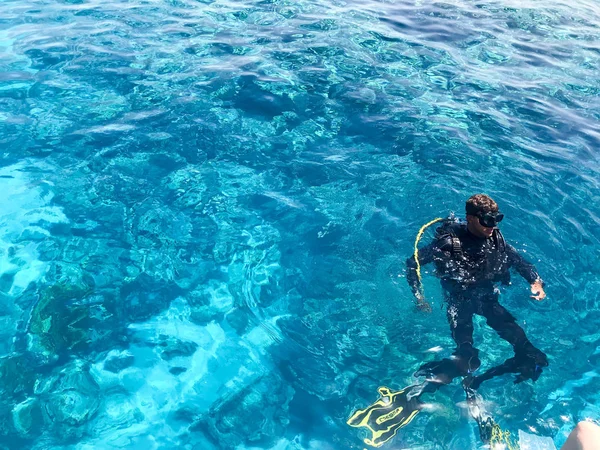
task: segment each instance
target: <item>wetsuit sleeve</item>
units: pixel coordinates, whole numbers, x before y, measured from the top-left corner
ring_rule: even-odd
[[[434,241],[428,245],[418,250],[419,265],[422,267],[430,263],[435,259],[450,255],[450,253],[452,246],[451,240],[448,238]],[[420,283],[417,274],[417,264],[413,255],[406,260],[406,270],[407,280],[412,292],[416,295],[420,290]]]
[[[534,265],[521,256],[513,246],[507,245],[508,260],[510,267],[515,268],[520,275],[531,284],[540,278],[540,277]]]

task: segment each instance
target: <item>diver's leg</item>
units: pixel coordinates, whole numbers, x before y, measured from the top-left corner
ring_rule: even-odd
[[[468,410],[470,415],[476,422],[478,426],[481,439],[485,443],[489,443],[492,436],[495,423],[489,411],[485,408],[483,400],[481,396],[477,391],[479,384],[476,377],[469,375],[464,378],[462,383],[465,390]]]
[[[515,319],[510,312],[499,303],[496,294],[487,299],[481,303],[481,313],[486,318],[488,325],[496,331],[500,337],[510,343],[513,347],[515,352],[515,356],[506,360],[503,364],[490,369],[480,376],[475,377],[475,383],[473,386],[474,390],[485,380],[507,373],[520,373],[515,382],[523,381],[530,378],[534,381],[540,376],[542,368],[548,365],[547,356],[540,350],[535,347],[527,338],[523,329],[517,324]]]
[[[517,362],[514,357],[508,359],[501,364],[493,367],[484,372],[483,374],[472,377],[466,378],[463,381],[463,386],[465,389],[469,388],[475,391],[479,388],[482,383],[495,377],[510,373],[516,373],[520,372]]]
[[[451,335],[457,346],[451,358],[446,358],[440,361],[435,361],[424,364],[420,368],[415,374],[417,376],[425,376],[426,380],[421,387],[421,392],[433,392],[443,385],[451,383],[453,379],[460,376],[464,376],[475,371],[480,365],[480,361],[478,355],[479,351],[473,346],[473,311],[471,303],[467,300],[464,301],[451,303],[448,308],[447,315],[451,330]]]
[[[498,333],[500,337],[510,343],[513,347],[516,353],[523,348],[527,346],[534,347],[529,341],[523,329],[517,324],[514,316],[505,308],[499,303],[497,294],[493,294],[484,299],[481,303],[481,309],[480,313],[485,317],[488,325]]]
[[[447,315],[451,330],[451,335],[457,346],[451,359],[455,363],[458,372],[454,377],[466,375],[472,373],[478,369],[481,363],[479,357],[479,350],[474,347],[473,342],[473,334],[474,330],[473,321],[473,312],[472,302],[465,299],[462,305],[452,304],[448,307]]]

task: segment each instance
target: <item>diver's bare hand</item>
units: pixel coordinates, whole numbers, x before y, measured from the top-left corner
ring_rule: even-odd
[[[428,303],[422,295],[417,295],[416,298],[416,307],[419,311],[427,313],[431,313],[432,311],[431,305]]]
[[[546,296],[543,285],[541,280],[537,279],[534,283],[531,284],[531,294],[532,292],[531,298],[540,301],[544,300]]]
[[[422,312],[429,313],[433,312],[432,311],[431,305],[429,303],[425,302],[420,302],[422,303],[417,303],[417,309]]]

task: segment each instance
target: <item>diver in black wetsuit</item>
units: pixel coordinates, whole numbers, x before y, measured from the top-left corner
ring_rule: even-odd
[[[530,379],[535,382],[548,362],[547,356],[531,343],[511,313],[499,303],[498,283],[510,284],[510,269],[514,268],[531,286],[531,298],[540,301],[545,298],[544,285],[534,266],[519,255],[515,248],[506,243],[497,225],[503,218],[495,201],[486,195],[478,194],[469,198],[466,204],[466,222],[448,222],[437,230],[436,239],[418,252],[419,263],[423,265],[433,262],[442,286],[447,307],[447,315],[453,339],[457,346],[451,358],[424,364],[414,375],[426,377],[426,381],[413,390],[413,396],[434,391],[459,376],[466,377],[463,381],[470,407],[475,401],[476,391],[482,382],[506,373],[517,373],[515,384]],[[473,318],[475,314],[485,317],[488,325],[513,346],[515,355],[500,365],[492,368],[480,375],[473,375],[480,365],[479,350],[473,346]],[[423,297],[416,269],[417,263],[414,257],[407,260],[407,278],[420,310],[431,311],[430,306]],[[489,418],[476,417],[483,440],[493,424]]]
[[[476,389],[485,380],[506,373],[517,373],[516,383],[529,379],[537,380],[543,367],[548,365],[547,356],[531,343],[510,312],[500,305],[497,283],[509,284],[510,280],[509,269],[513,268],[531,284],[532,298],[541,302],[545,297],[543,283],[534,266],[517,253],[514,247],[505,242],[497,225],[503,218],[495,201],[483,194],[477,194],[468,199],[466,206],[466,223],[457,222],[448,224],[440,228],[434,241],[417,253],[421,266],[434,261],[437,275],[440,277],[445,299],[448,305],[447,314],[453,338],[457,346],[452,358],[423,365],[416,374],[427,376],[428,383],[423,392],[433,391],[441,384],[449,384],[455,377],[472,375],[480,365],[479,352],[473,345],[473,315],[478,314],[486,318],[488,325],[513,346],[515,356],[481,375],[469,377],[470,388]],[[431,308],[422,296],[416,272],[416,262],[414,257],[407,260],[407,279],[416,298],[419,309],[427,311]]]
[[[506,242],[497,226],[503,218],[495,201],[482,193],[469,198],[466,204],[466,222],[448,219],[438,228],[435,241],[417,252],[418,263],[414,256],[407,260],[407,278],[420,310],[430,312],[431,308],[422,295],[419,267],[433,262],[442,284],[452,336],[457,346],[452,357],[422,365],[414,375],[425,377],[425,381],[395,392],[385,386],[378,389],[382,398],[366,409],[357,411],[348,419],[348,424],[355,427],[367,427],[373,434],[373,438],[364,441],[371,445],[379,446],[394,436],[399,429],[409,424],[422,408],[421,394],[434,392],[443,385],[449,384],[456,377],[462,377],[470,412],[478,423],[482,441],[489,442],[495,422],[481,407],[477,389],[483,381],[508,373],[517,373],[515,384],[531,378],[535,382],[548,362],[546,355],[531,343],[510,312],[499,303],[498,283],[509,284],[511,267],[529,282],[533,299],[540,301],[545,298],[543,283],[533,265],[520,256],[515,249]],[[513,346],[515,356],[479,375],[473,375],[480,365],[479,352],[473,345],[473,318],[475,314],[485,317],[488,325]]]

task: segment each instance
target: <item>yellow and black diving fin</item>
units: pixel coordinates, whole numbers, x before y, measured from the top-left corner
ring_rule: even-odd
[[[512,438],[511,433],[502,429],[494,420],[488,411],[486,411],[483,405],[483,400],[480,394],[471,387],[475,377],[469,376],[463,380],[463,386],[466,394],[468,411],[471,416],[476,422],[478,426],[481,440],[484,444],[488,444],[492,449],[501,448],[507,450],[519,450],[519,444]]]
[[[418,396],[409,396],[412,385],[399,391],[392,391],[386,387],[379,387],[380,399],[365,409],[358,410],[348,419],[347,424],[353,427],[364,427],[368,429],[372,435],[363,441],[368,445],[374,447],[379,447],[394,437],[399,429],[409,424],[415,417],[422,408],[423,404],[419,401]]]

